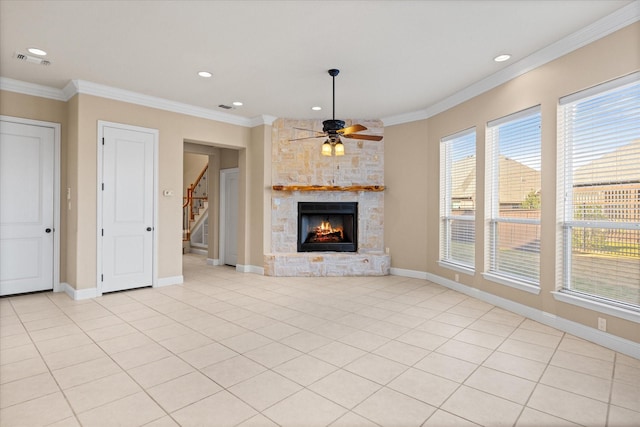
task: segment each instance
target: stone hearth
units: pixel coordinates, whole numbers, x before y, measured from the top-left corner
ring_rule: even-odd
[[[330,188],[356,186],[384,186],[384,149],[383,142],[343,139],[346,155],[339,157],[326,157],[319,154],[323,138],[318,138],[295,141],[289,140],[308,136],[312,133],[294,128],[322,130],[322,121],[280,119],[273,123],[272,148],[272,181],[274,186],[327,186],[329,191],[302,191],[272,190],[271,252],[265,255],[264,264],[265,275],[278,276],[343,276],[388,275],[390,266],[390,256],[384,253],[384,191],[331,191]],[[298,202],[358,202],[358,252],[297,252],[297,228]],[[367,126],[367,134],[382,134],[383,127],[380,121],[355,121],[347,121],[347,126],[357,123]]]

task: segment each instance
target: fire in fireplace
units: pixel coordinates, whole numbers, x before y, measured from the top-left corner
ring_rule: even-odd
[[[298,252],[330,251],[345,252],[357,252],[357,202],[298,202]]]

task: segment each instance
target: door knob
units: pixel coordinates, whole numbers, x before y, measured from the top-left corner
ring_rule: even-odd
[[[46,228],[45,231],[47,233],[51,233],[52,231],[52,229],[50,228]]]
[[[152,231],[152,227],[148,227],[147,226],[146,231]]]

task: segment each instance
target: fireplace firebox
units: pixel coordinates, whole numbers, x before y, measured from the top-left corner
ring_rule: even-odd
[[[357,252],[357,242],[358,202],[298,202],[298,239],[297,246],[298,252],[334,251],[339,252]]]

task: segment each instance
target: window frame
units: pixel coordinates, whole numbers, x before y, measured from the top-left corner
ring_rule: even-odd
[[[440,177],[439,186],[440,190],[439,199],[439,252],[438,263],[442,266],[465,274],[472,275],[475,273],[475,250],[476,240],[475,236],[476,224],[476,210],[474,206],[474,215],[451,215],[453,205],[452,200],[452,183],[451,170],[453,163],[453,158],[451,146],[456,140],[459,141],[463,138],[473,135],[473,155],[477,166],[477,135],[476,128],[472,127],[444,137],[440,141]],[[474,235],[472,244],[473,248],[473,257],[472,264],[468,264],[460,261],[453,258],[451,253],[452,249],[452,229],[451,222],[455,220],[472,223],[474,228]],[[474,193],[474,200],[477,199],[477,187]]]
[[[535,294],[539,294],[541,290],[540,283],[540,268],[538,268],[538,281],[520,275],[499,269],[497,265],[498,258],[497,254],[498,246],[498,231],[500,224],[510,224],[533,225],[541,228],[541,218],[512,218],[500,216],[500,156],[499,131],[502,126],[536,116],[540,127],[542,126],[541,106],[537,105],[488,122],[486,126],[485,137],[485,263],[485,270],[482,274],[485,279],[528,292]],[[539,160],[542,165],[542,136],[540,130],[539,141]],[[540,259],[540,250],[538,250],[538,259]]]
[[[574,219],[574,180],[573,173],[566,173],[571,171],[574,159],[573,152],[573,142],[565,130],[566,117],[569,113],[571,107],[576,104],[605,94],[628,85],[635,85],[640,83],[640,71],[627,75],[560,98],[557,113],[558,138],[557,151],[557,252],[556,289],[552,294],[556,300],[640,323],[640,305],[636,305],[604,296],[573,289],[571,281],[573,248],[572,243],[573,236],[572,231],[575,227],[585,229],[630,230],[636,231],[640,229],[640,222],[621,222],[613,220]],[[611,203],[602,208],[616,210],[616,201],[620,194],[621,189],[612,189],[609,195]]]

